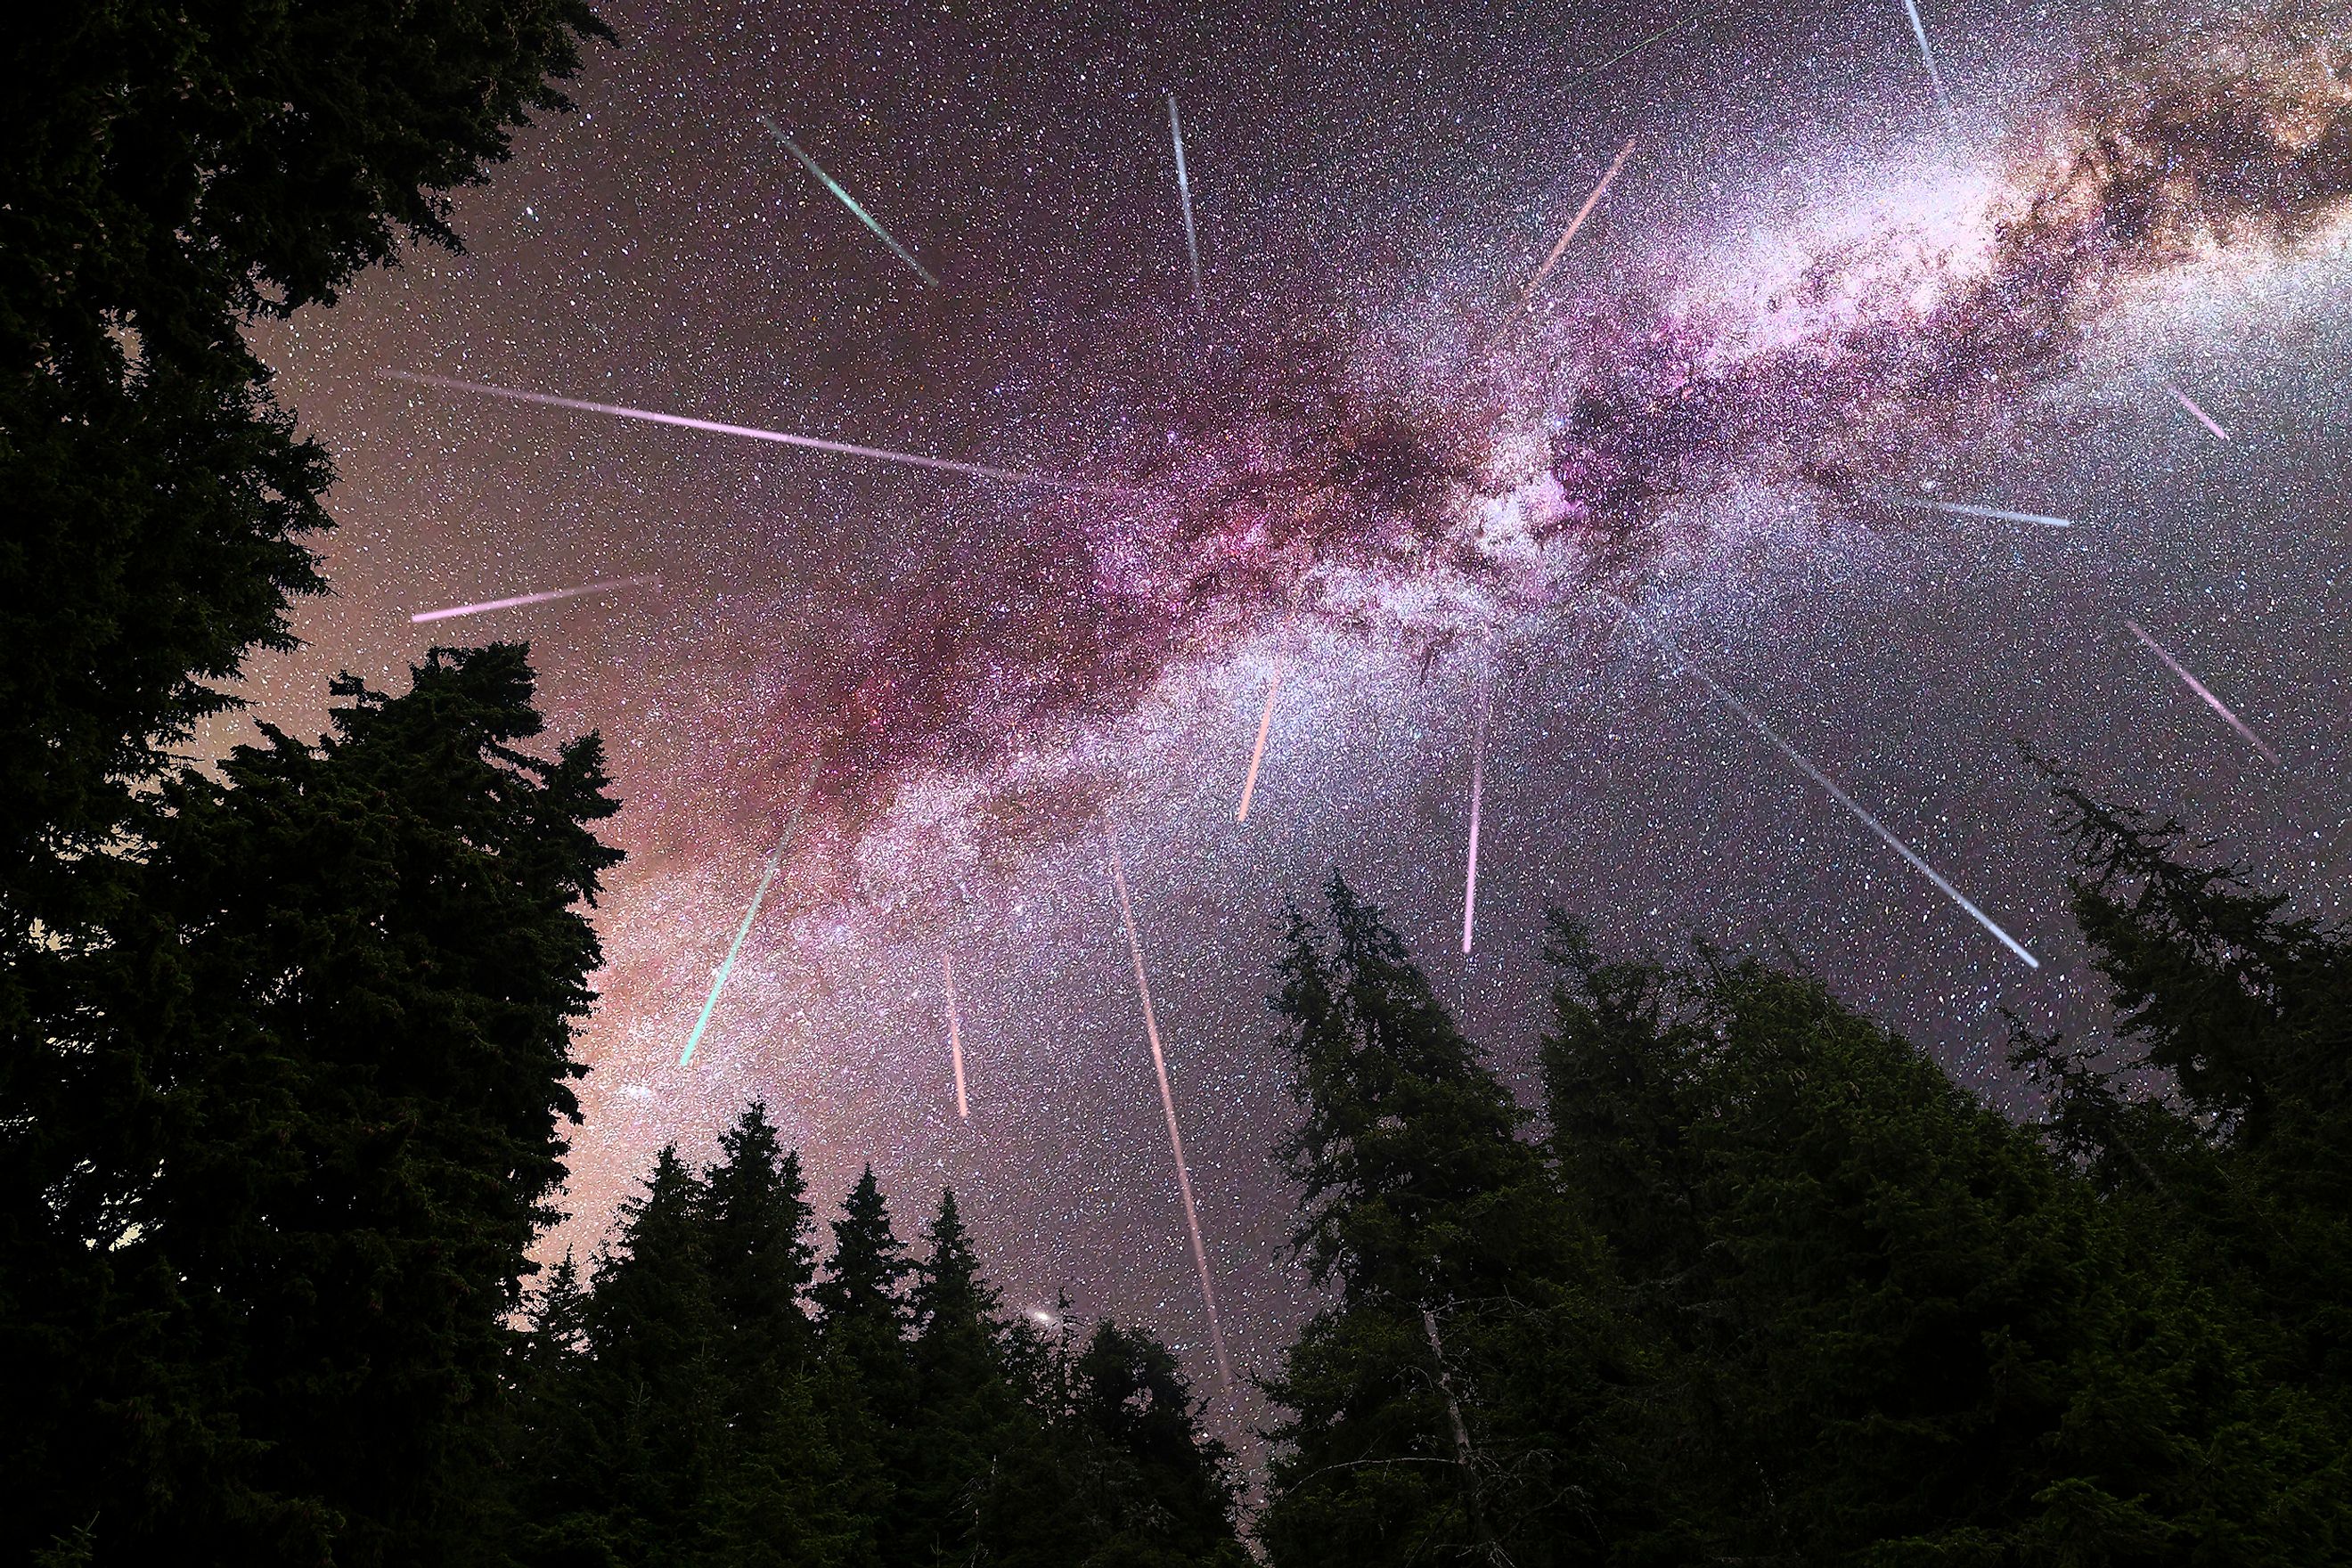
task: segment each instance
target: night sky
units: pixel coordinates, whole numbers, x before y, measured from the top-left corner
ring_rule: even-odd
[[[1283,910],[1336,866],[1386,910],[1508,1079],[1531,1089],[1547,902],[1590,918],[1606,949],[1715,942],[1805,965],[2006,1105],[2004,1009],[2040,1027],[2097,1022],[2032,752],[2195,826],[2326,910],[2343,821],[2345,596],[2352,52],[2294,12],[1929,4],[1922,16],[1952,102],[1942,109],[1901,0],[1743,5],[1005,7],[614,4],[573,114],[532,131],[456,212],[469,254],[423,253],[258,338],[284,400],[337,458],[328,596],[298,608],[303,651],[252,667],[256,714],[316,731],[334,669],[395,689],[432,641],[529,640],[554,733],[602,731],[625,808],[609,833],[629,853],[596,913],[605,949],[562,1245],[591,1246],[663,1142],[696,1153],[755,1095],[801,1148],[827,1211],[870,1159],[909,1235],[951,1183],[1010,1306],[1134,1315],[1176,1342],[1211,1388],[1208,1338],[1106,845],[1121,848],[1236,1371],[1266,1373],[1313,1299],[1286,1256],[1291,1201],[1267,1152],[1292,1112],[1265,1005]],[[390,380],[388,371],[624,405],[1048,476],[1019,485]],[[1702,670],[2040,963],[2032,968],[1702,683]],[[782,864],[690,1067],[678,1057],[780,834]],[[766,114],[940,280],[927,287],[760,125]],[[425,625],[413,613],[632,576],[658,582]],[[1192,299],[1165,94],[1181,101],[1202,274]],[[1471,782],[1486,712],[1475,957],[1461,952]],[[1520,293],[1629,138],[1633,153],[1523,312]],[[955,1116],[941,960],[954,963],[971,1117]],[[2139,625],[2279,757],[2269,762],[2126,626]],[[1275,713],[1246,825],[1234,815],[1271,679]],[[2069,529],[1926,509],[1935,500],[2071,520]]]

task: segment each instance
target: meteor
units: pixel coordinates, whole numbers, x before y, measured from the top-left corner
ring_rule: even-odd
[[[2075,525],[2072,520],[2054,516],[1997,509],[1966,503],[1935,500],[1889,494],[1880,498],[1887,504],[1903,507],[2058,528],[2070,528]]]
[[[2032,969],[2041,968],[2038,959],[1948,881],[1923,858],[1794,748],[1744,703],[1694,662],[1686,664],[1674,647],[1623,602],[1611,597],[1610,601],[1656,645],[1675,668],[1687,669],[1717,700],[1738,716],[1780,751],[1795,767],[1838,803],[1923,877]]]
[[[1257,729],[1244,787],[1236,811],[1236,822],[1246,823],[1254,790],[1268,737],[1280,677],[1278,669],[1270,675],[1260,724]]]
[[[1113,879],[1133,966],[1164,1113],[1213,1345],[1213,1355],[1222,1385],[1230,1392],[1233,1381],[1186,1160],[1173,1103],[1171,1086],[1122,865],[1115,841],[1108,845]]]
[[[2168,380],[2163,384],[2188,412],[2201,423],[2219,439],[2226,443],[2231,440],[2229,431],[2211,417],[2180,388]]]
[[[709,1023],[769,888],[779,870],[791,829],[789,821],[770,854],[750,905],[721,965],[716,973],[713,986],[679,1058],[680,1068],[688,1065]],[[816,772],[813,763],[803,781],[793,816],[795,821],[802,815]]]
[[[968,1121],[969,1116],[963,1057],[961,1045],[960,1017],[951,958],[944,952],[941,956],[946,994],[946,1012],[958,1116]]]
[[[1597,205],[1633,149],[1634,141],[1630,138],[1587,198],[1541,265],[1526,286],[1514,310],[1515,314],[1529,306],[1535,291],[1557,264],[1566,248]]]
[[[409,617],[413,623],[425,623],[493,611],[588,595],[659,582],[656,575],[641,575],[625,579],[598,582],[583,585],[545,591],[500,599],[414,614]]]
[[[2240,719],[2136,621],[2127,618],[2125,624],[2137,638],[2151,651],[2183,682],[2234,731],[2273,765],[2284,765],[2278,754]]]
[[[1192,300],[1198,303],[1201,289],[1200,268],[1192,198],[1187,173],[1176,97],[1171,92],[1168,100],[1177,182],[1181,205],[1190,266]]]
[[[1578,77],[1598,73],[1611,68],[1671,34],[1697,26],[1697,18],[1664,27],[1595,66],[1586,68],[1573,74]]]
[[[918,273],[925,283],[935,289],[941,287],[939,280],[882,227],[877,220],[765,114],[753,117],[903,262]]]
[[[1930,49],[1916,0],[1905,0],[1906,8],[1935,92],[1944,115],[1948,121],[1953,116],[1953,104],[1939,69]]]
[[[1246,823],[1255,786],[1269,734],[1281,673],[1278,666],[1270,676],[1265,700],[1236,815],[1236,822]],[[1297,605],[1295,599],[1284,628],[1286,638],[1297,621]]]
[[[1483,687],[1478,720],[1474,741],[1470,816],[1463,929],[1462,950],[1465,956],[1472,953],[1483,791],[1483,763],[1491,714],[1495,672],[1490,663]]]
[[[1072,491],[1129,495],[1125,488],[1080,482],[1032,472],[1007,469],[620,405],[488,385],[446,377],[393,370],[378,371],[383,378],[524,403],[578,411],[954,473],[1024,485],[1034,485]]]

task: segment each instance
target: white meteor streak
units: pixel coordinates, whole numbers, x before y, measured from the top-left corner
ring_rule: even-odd
[[[1935,868],[1795,749],[1744,703],[1694,662],[1685,662],[1674,647],[1624,603],[1612,598],[1612,602],[1652,639],[1675,668],[1687,669],[1719,702],[1735,713],[1779,750],[1792,764],[1900,856],[1909,865],[2032,969],[2040,969],[2039,960],[1945,879]]]
[[[2185,684],[2234,731],[2273,765],[2284,765],[2278,754],[2136,621],[2127,618],[2124,625]]]
[[[1233,1381],[1186,1160],[1173,1102],[1172,1094],[1122,865],[1115,842],[1108,846],[1115,887],[1131,957],[1185,1215],[1221,1384],[1230,1391]]]
[[[1074,491],[1128,494],[1124,488],[1076,482],[1037,473],[1003,468],[614,405],[500,387],[447,377],[383,369],[377,374],[385,378],[529,404],[604,415],[614,417],[961,474],[1018,484],[1030,484]]]
[[[961,1045],[960,1017],[951,958],[943,952],[941,958],[946,994],[946,1014],[952,1066],[957,1110],[960,1119],[969,1121],[969,1114],[963,1055]]]
[[[625,579],[598,582],[578,586],[544,591],[496,600],[414,614],[409,617],[413,623],[423,623],[593,595],[657,582],[658,576],[641,575]]]
[[[1176,97],[1171,92],[1168,100],[1176,174],[1187,243],[1192,299],[1197,304],[1201,290],[1200,266],[1192,198],[1187,172]]]
[[[1887,504],[1916,509],[2058,528],[2074,527],[2073,520],[2049,515],[2003,510],[1971,504],[1912,498],[1899,495],[1888,495],[1882,498]]]
[[[1524,310],[1529,304],[1536,290],[1558,263],[1567,247],[1595,208],[1633,149],[1634,141],[1630,138],[1587,198],[1543,262],[1526,286],[1513,311]]]
[[[919,274],[925,283],[935,289],[941,287],[939,280],[882,227],[877,220],[766,115],[759,114],[754,118],[900,259]]]
[[[1929,76],[1933,89],[1945,117],[1948,120],[1954,112],[1952,101],[1929,46],[1923,21],[1916,0],[1905,0],[1906,8]]]
[[[2169,381],[2164,381],[2163,384],[2185,409],[2207,427],[2218,438],[2226,443],[2231,440],[2229,431],[2211,417],[2183,390]]]
[[[1490,666],[1483,687],[1478,720],[1474,741],[1470,816],[1463,926],[1462,951],[1465,956],[1472,952],[1483,794],[1483,763],[1492,709],[1494,670]]]
[[[778,872],[793,824],[802,816],[817,772],[814,762],[803,778],[793,815],[769,856],[747,911],[721,965],[715,974],[713,985],[678,1060],[681,1067],[688,1066],[709,1024],[742,946],[761,908],[768,889]]]

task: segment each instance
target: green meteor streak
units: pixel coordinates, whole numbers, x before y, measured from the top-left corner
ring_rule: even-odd
[[[1688,29],[1696,26],[1696,19],[1674,24],[1653,34],[1624,49],[1610,58],[1574,73],[1579,76],[1592,74],[1607,69],[1670,34]]]
[[[918,273],[927,284],[934,288],[941,287],[938,279],[888,234],[873,216],[813,159],[766,116],[762,114],[755,116],[759,123],[773,136],[897,256]]]

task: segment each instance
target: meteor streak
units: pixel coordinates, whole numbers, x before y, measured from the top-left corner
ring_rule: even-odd
[[[1528,306],[1537,289],[1554,268],[1575,236],[1588,218],[1612,182],[1633,148],[1634,141],[1630,138],[1587,198],[1539,268],[1526,286],[1514,310],[1515,314]]]
[[[1269,734],[1281,673],[1279,666],[1270,675],[1265,704],[1236,815],[1236,822],[1246,823],[1255,786]],[[1286,638],[1297,621],[1297,605],[1295,599],[1284,628]]]
[[[1735,695],[1719,684],[1694,662],[1685,663],[1675,647],[1621,600],[1609,600],[1650,638],[1676,668],[1686,668],[1716,700],[1741,718],[1782,753],[1802,773],[1820,787],[2029,967],[2037,970],[2042,966],[2036,958],[1893,833],[1788,742]]]
[[[1607,69],[1645,48],[1651,44],[1672,34],[1696,27],[1698,20],[1693,19],[1663,28],[1621,51],[1608,59],[1573,73],[1577,76],[1591,75]]]
[[[753,117],[898,257],[919,274],[925,283],[935,289],[941,287],[939,280],[889,235],[870,214],[823,170],[811,156],[781,131],[768,116],[760,114]]]
[[[1268,737],[1280,677],[1278,668],[1270,675],[1261,722],[1258,727],[1242,794],[1236,813],[1236,822],[1246,823],[1255,783]]]
[[[1463,929],[1462,950],[1465,956],[1472,952],[1483,792],[1483,763],[1491,715],[1495,674],[1491,663],[1482,688],[1480,710],[1474,741],[1470,816]]]
[[[2231,438],[2228,430],[2211,417],[2180,388],[2168,380],[2163,384],[2188,412],[2200,421],[2221,441],[2229,442]]]
[[[1201,289],[1200,268],[1192,198],[1187,173],[1176,97],[1171,92],[1168,101],[1177,182],[1181,205],[1190,266],[1192,300],[1198,303]]]
[[[2049,515],[2002,510],[1965,503],[1917,499],[1898,495],[1888,495],[1881,498],[1888,504],[1903,507],[2060,528],[2070,528],[2075,525],[2072,520]]]
[[[963,1057],[961,1045],[960,1017],[951,958],[943,952],[941,958],[946,994],[946,1011],[958,1115],[961,1120],[969,1121],[969,1115]]]
[[[2233,730],[2268,761],[2275,765],[2284,765],[2278,754],[2137,622],[2127,618],[2125,623],[2127,628]]]
[[[770,886],[778,872],[791,830],[789,820],[769,856],[746,914],[715,977],[713,986],[679,1058],[679,1066],[688,1066],[710,1020],[718,1002]],[[796,821],[803,809],[816,772],[814,763],[803,777],[793,818]]]
[[[1169,1135],[1213,1345],[1213,1351],[1222,1385],[1230,1391],[1233,1381],[1186,1160],[1173,1103],[1171,1086],[1122,866],[1116,843],[1108,845],[1115,887],[1133,966]]]
[[[1939,69],[1930,49],[1916,0],[1905,0],[1906,8],[1931,81],[1932,87],[1947,121],[1953,115],[1953,104]]]
[[[1030,484],[1074,491],[1129,494],[1122,487],[1089,484],[1032,472],[1008,469],[630,407],[478,384],[447,377],[383,369],[381,377],[524,403],[598,414],[611,416],[966,475],[1017,484]]]
[[[625,579],[598,582],[583,585],[545,591],[500,599],[414,614],[409,617],[413,623],[424,623],[488,612],[593,595],[657,582],[658,578],[653,575],[641,575]]]

